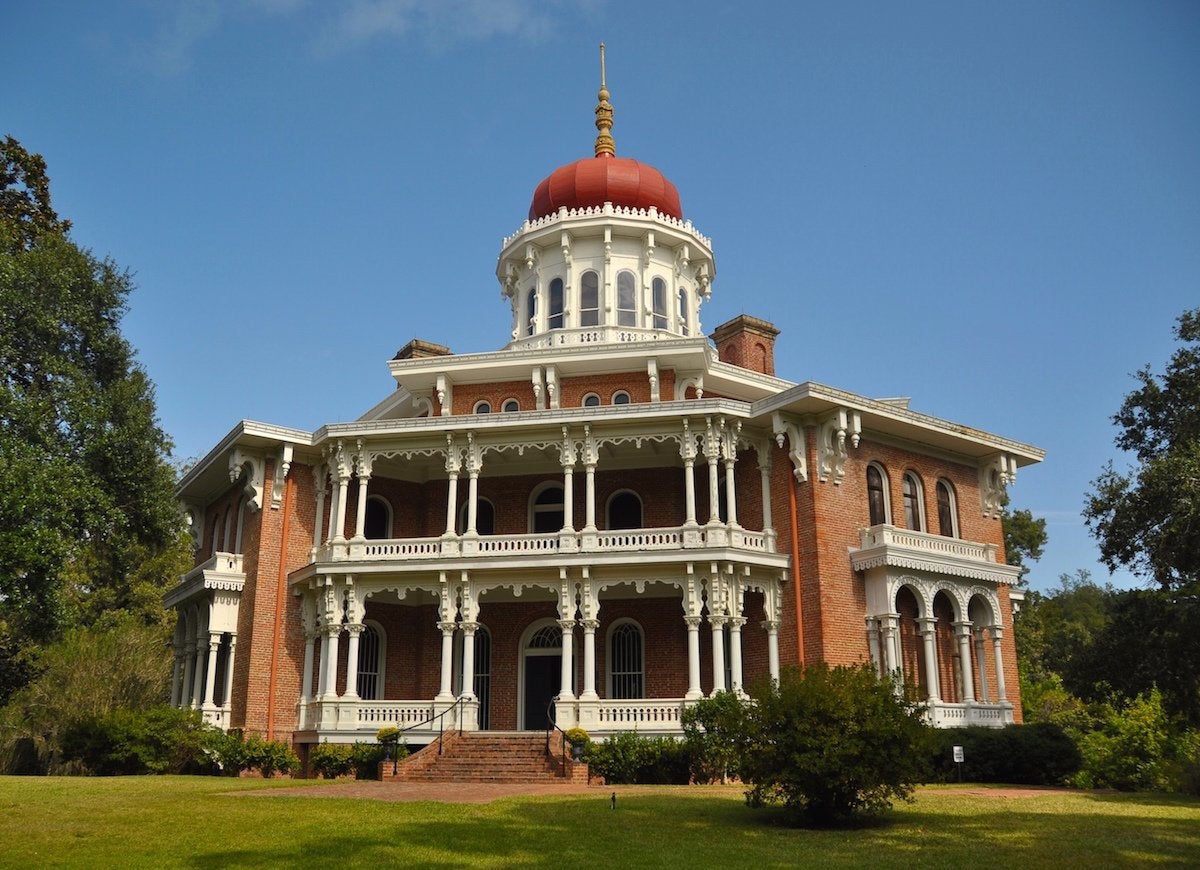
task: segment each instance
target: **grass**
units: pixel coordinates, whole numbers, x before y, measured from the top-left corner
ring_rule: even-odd
[[[486,804],[389,803],[377,801],[260,794],[279,787],[328,788],[326,783],[173,777],[115,778],[0,778],[0,867],[276,867],[280,866],[575,867],[770,867],[775,866],[872,867],[1006,867],[1200,865],[1200,801],[1172,796],[1048,793],[1032,797],[986,798],[939,786],[920,789],[915,803],[897,807],[886,822],[854,830],[814,831],[786,828],[775,811],[746,809],[739,789],[668,787],[622,793],[616,811],[609,809],[608,790],[585,795],[512,798]]]

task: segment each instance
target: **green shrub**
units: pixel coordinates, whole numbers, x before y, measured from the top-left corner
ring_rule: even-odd
[[[1200,730],[1189,730],[1180,735],[1174,742],[1171,762],[1168,767],[1171,790],[1181,792],[1195,796],[1200,796]]]
[[[648,738],[633,732],[622,732],[611,736],[601,743],[591,743],[586,756],[590,772],[604,777],[608,784],[686,784],[689,780],[690,761],[687,747],[671,738]]]
[[[241,763],[241,770],[258,770],[264,778],[270,778],[277,772],[289,774],[300,768],[299,758],[288,743],[281,741],[270,741],[254,735],[245,739],[242,749],[243,755]]]
[[[201,770],[208,764],[204,749],[210,728],[204,725],[199,712],[162,706],[142,710],[119,709],[100,715],[88,715],[73,719],[58,733],[63,761],[76,763],[82,772],[98,775],[131,775],[153,773],[180,773]]]
[[[321,743],[312,748],[309,758],[310,768],[312,772],[326,779],[331,779],[350,774],[353,762],[353,747],[349,744],[341,744]]]
[[[931,760],[934,778],[944,782],[957,780],[960,774],[959,765],[953,761],[952,749],[954,745],[963,746],[964,760],[961,766],[962,779],[973,782],[1016,783],[1038,785],[1061,785],[1081,768],[1082,758],[1076,742],[1060,726],[1047,722],[1025,725],[1012,725],[997,729],[976,726],[934,730]]]
[[[723,783],[731,776],[738,776],[738,759],[743,750],[746,737],[746,720],[748,713],[746,704],[734,693],[722,691],[710,698],[703,699],[686,708],[683,713],[684,742],[689,756],[691,778],[696,782],[706,783],[718,780]]]
[[[382,744],[355,742],[351,749],[351,764],[357,779],[379,779],[379,764],[387,758],[387,746]],[[408,753],[407,747],[403,744],[394,746],[394,754],[397,760],[407,757]]]
[[[752,807],[774,802],[784,806],[793,821],[823,825],[847,823],[864,814],[879,813],[889,808],[893,799],[909,800],[916,784],[926,779],[931,729],[924,723],[922,707],[897,694],[893,681],[880,679],[871,665],[831,668],[822,662],[799,671],[789,668],[778,681],[760,689],[748,718],[748,741],[739,763],[743,779],[752,785],[746,799]]]
[[[1163,708],[1161,694],[1155,689],[1136,698],[1122,707],[1116,707],[1111,702],[1103,705],[1104,714],[1102,727],[1079,737],[1079,747],[1083,757],[1083,766],[1075,780],[1076,784],[1084,788],[1106,787],[1129,791],[1134,790],[1164,789],[1170,785],[1170,760],[1168,753],[1172,740],[1172,732],[1169,719]]]

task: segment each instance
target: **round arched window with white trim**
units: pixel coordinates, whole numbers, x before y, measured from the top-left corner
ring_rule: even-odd
[[[642,630],[639,624],[629,619],[622,619],[610,626],[608,642],[608,661],[609,679],[608,696],[612,699],[629,699],[645,697],[644,680],[644,639]]]

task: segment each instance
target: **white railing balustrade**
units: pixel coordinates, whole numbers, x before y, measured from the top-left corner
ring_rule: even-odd
[[[601,531],[597,536],[599,548],[607,550],[649,550],[678,549],[683,546],[683,536],[682,529],[633,529],[617,531]]]
[[[888,525],[879,525],[859,530],[861,546],[864,550],[881,546],[897,547],[979,561],[996,562],[996,548],[995,544],[981,543],[904,529]]]
[[[544,534],[485,536],[478,538],[478,554],[512,554],[543,553],[558,550],[560,534],[556,533]]]
[[[1012,704],[962,703],[938,702],[929,705],[926,716],[935,727],[948,727],[974,725],[996,727],[1014,723]]]
[[[436,714],[435,705],[430,701],[358,701],[358,719],[360,727],[370,727],[379,728],[390,725],[402,728],[423,722]]]
[[[600,701],[599,720],[603,729],[616,731],[625,730],[657,730],[680,731],[682,727],[681,721],[684,704],[683,699],[648,699],[604,700]]]

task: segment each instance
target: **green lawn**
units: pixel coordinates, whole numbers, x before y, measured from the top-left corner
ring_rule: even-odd
[[[1048,793],[1034,797],[976,797],[933,786],[919,791],[916,803],[899,806],[886,823],[857,830],[812,831],[783,828],[776,813],[746,809],[739,790],[691,790],[681,787],[623,794],[615,811],[610,809],[606,791],[586,795],[504,799],[491,804],[460,805],[237,794],[296,786],[295,782],[171,777],[119,778],[0,778],[0,866],[304,867],[403,866],[689,867],[860,866],[1106,867],[1152,863],[1200,866],[1200,801],[1167,796]]]

